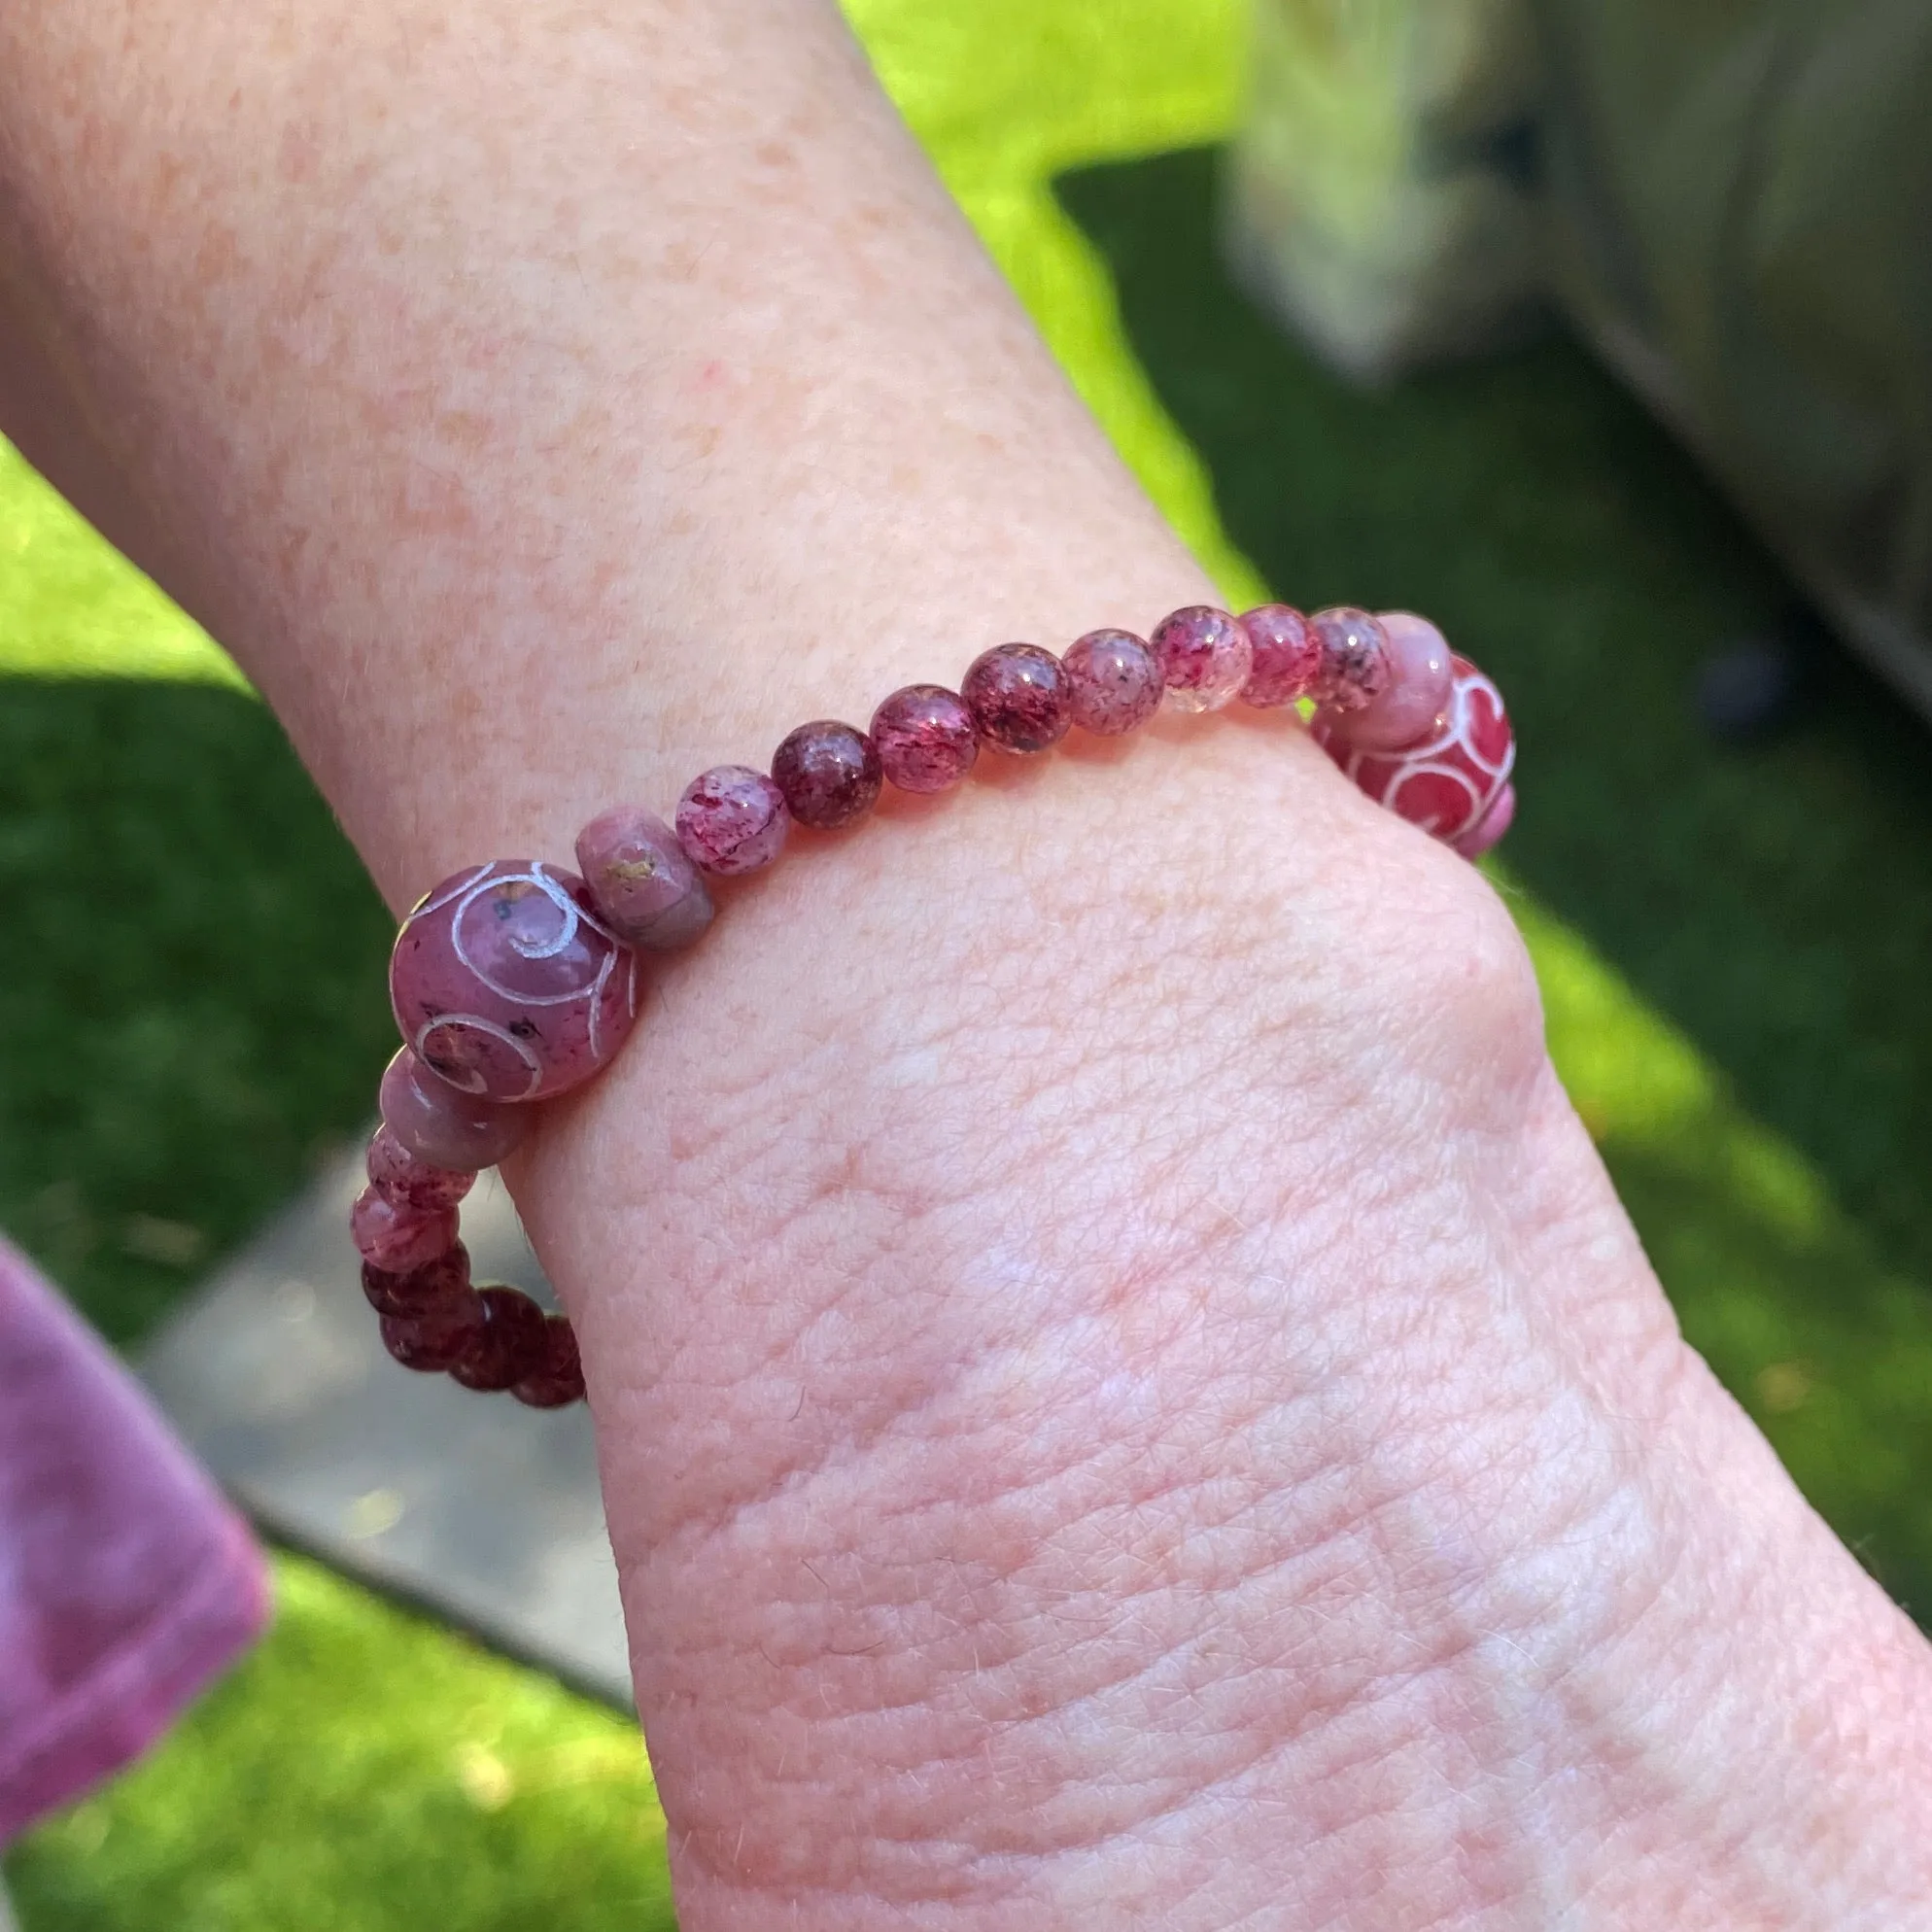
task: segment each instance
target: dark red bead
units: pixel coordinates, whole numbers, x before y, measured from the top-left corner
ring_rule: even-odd
[[[544,1313],[535,1301],[512,1287],[497,1286],[478,1291],[484,1322],[461,1359],[451,1364],[452,1378],[464,1386],[483,1393],[504,1390],[541,1369],[547,1350]]]
[[[1039,646],[1011,642],[983,652],[969,669],[961,690],[982,742],[1003,751],[1022,754],[1046,751],[1062,739],[1071,725],[1070,688],[1065,672],[1057,657]]]
[[[774,755],[770,773],[795,821],[821,830],[837,829],[863,814],[878,799],[883,776],[879,753],[870,737],[847,724],[821,719],[801,726],[786,737]]]
[[[536,1408],[560,1407],[583,1398],[584,1387],[577,1342],[571,1326],[564,1316],[552,1314],[546,1318],[544,1359],[539,1370],[513,1385],[512,1394],[518,1401]]]
[[[484,1331],[484,1313],[480,1296],[466,1289],[462,1294],[414,1316],[383,1315],[380,1324],[381,1338],[388,1353],[401,1364],[419,1372],[450,1371],[475,1348]]]
[[[961,781],[976,762],[979,746],[971,711],[959,695],[935,684],[914,684],[895,692],[882,702],[873,717],[870,734],[878,748],[886,779],[898,789],[926,796],[947,790]]]
[[[469,1257],[461,1241],[443,1255],[408,1273],[391,1273],[364,1261],[361,1272],[364,1295],[378,1314],[411,1319],[459,1300],[469,1290]]]

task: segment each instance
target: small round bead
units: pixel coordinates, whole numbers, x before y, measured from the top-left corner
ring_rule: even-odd
[[[1388,647],[1391,675],[1384,690],[1360,709],[1337,712],[1335,726],[1352,743],[1368,750],[1396,750],[1433,731],[1450,699],[1453,682],[1451,651],[1441,632],[1425,619],[1406,612],[1385,613],[1379,618]]]
[[[382,1078],[378,1103],[386,1128],[406,1151],[432,1167],[473,1172],[496,1164],[527,1136],[533,1118],[526,1110],[462,1093],[427,1069],[406,1046],[394,1055]]]
[[[656,951],[673,950],[692,944],[709,926],[714,909],[703,880],[670,826],[640,807],[620,805],[606,810],[583,828],[575,842],[575,859],[597,911],[620,941],[631,947]]]
[[[962,696],[970,710],[977,735],[983,742],[1006,753],[1026,754],[1048,750],[1063,737],[1071,724],[1068,682],[1060,661],[1050,652],[1033,644],[1008,643],[989,649],[973,662],[962,683]]]
[[[790,823],[782,793],[772,777],[742,766],[720,766],[705,772],[686,788],[676,808],[675,820],[678,842],[687,855],[702,871],[718,876],[740,876],[772,864],[783,847]]]
[[[513,1385],[511,1393],[519,1402],[537,1408],[556,1408],[583,1398],[584,1385],[576,1338],[568,1319],[555,1314],[546,1317],[544,1353],[541,1367]]]
[[[1454,848],[1471,862],[1496,845],[1508,832],[1516,814],[1517,799],[1513,783],[1505,782],[1477,824],[1453,842]]]
[[[543,1311],[533,1299],[512,1288],[499,1285],[478,1291],[484,1322],[460,1359],[449,1367],[452,1378],[466,1388],[483,1392],[502,1391],[541,1369],[547,1357],[546,1326]]]
[[[1189,606],[1169,614],[1154,632],[1151,642],[1161,667],[1169,704],[1178,710],[1196,712],[1224,708],[1239,694],[1252,670],[1253,649],[1246,632],[1228,612],[1210,606]]]
[[[1361,710],[1382,694],[1392,679],[1392,668],[1388,643],[1380,622],[1367,611],[1344,606],[1320,610],[1310,621],[1322,645],[1322,664],[1314,694],[1322,705],[1339,711]]]
[[[781,742],[772,760],[772,774],[793,820],[818,830],[835,830],[847,824],[872,809],[882,785],[882,769],[879,752],[869,737],[852,726],[833,720],[818,720],[798,727]]]
[[[384,1347],[395,1360],[417,1372],[449,1371],[476,1346],[485,1325],[481,1297],[466,1287],[462,1294],[418,1315],[383,1315],[378,1328]]]
[[[1130,733],[1145,724],[1158,709],[1165,686],[1160,662],[1148,642],[1129,633],[1103,628],[1081,637],[1062,658],[1069,688],[1070,712],[1073,723],[1095,736],[1110,737]]]
[[[1260,709],[1288,706],[1312,693],[1317,685],[1323,659],[1322,642],[1306,616],[1293,606],[1271,603],[1244,613],[1238,622],[1251,640],[1253,667],[1240,694],[1241,703]]]
[[[971,711],[961,696],[935,684],[914,684],[895,692],[880,705],[872,719],[871,736],[877,747],[885,779],[900,790],[922,795],[938,794],[958,784],[974,767],[979,747]]]
[[[391,963],[391,995],[401,1036],[431,1072],[465,1093],[499,1102],[536,1101],[579,1087],[609,1063],[635,1023],[639,989],[637,956],[597,917],[582,880],[543,861],[496,861],[448,878],[413,909],[398,934]]]
[[[365,1166],[370,1184],[397,1204],[418,1208],[453,1208],[459,1204],[474,1185],[476,1172],[446,1168],[422,1161],[386,1126],[380,1127],[368,1146]]]
[[[432,1314],[460,1300],[469,1290],[469,1257],[460,1239],[448,1251],[408,1273],[391,1273],[364,1260],[362,1267],[362,1284],[365,1297],[378,1314],[412,1319]]]
[[[351,1209],[351,1230],[355,1245],[363,1259],[386,1272],[403,1274],[419,1268],[452,1247],[458,1238],[458,1217],[454,1208],[421,1209],[396,1203],[372,1187],[364,1190]]]

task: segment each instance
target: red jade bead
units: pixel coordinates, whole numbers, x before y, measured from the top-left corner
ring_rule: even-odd
[[[1387,640],[1380,622],[1368,612],[1341,605],[1317,612],[1310,621],[1322,647],[1322,661],[1314,695],[1325,706],[1343,711],[1362,709],[1381,694],[1392,680],[1392,668]]]
[[[604,811],[583,828],[574,844],[577,865],[600,915],[624,945],[659,951],[681,949],[697,940],[710,924],[714,909],[702,878],[671,827],[641,807],[617,806]]]
[[[399,1205],[418,1208],[455,1208],[473,1187],[476,1172],[442,1167],[420,1160],[385,1124],[372,1139],[367,1150],[366,1170],[369,1182],[379,1192]]]
[[[1176,709],[1189,712],[1217,710],[1231,703],[1248,680],[1253,666],[1253,647],[1246,633],[1229,613],[1211,606],[1189,606],[1169,614],[1154,632],[1151,642],[1162,668],[1169,705]]]
[[[1238,621],[1250,639],[1253,656],[1251,673],[1240,693],[1241,702],[1256,708],[1273,708],[1291,705],[1315,691],[1324,658],[1321,640],[1306,616],[1292,606],[1272,603],[1246,612]]]
[[[833,830],[845,826],[873,808],[883,782],[880,757],[871,739],[851,726],[833,720],[818,720],[798,727],[782,741],[772,760],[772,774],[793,820],[816,830]]]
[[[1382,692],[1358,710],[1333,712],[1334,727],[1349,742],[1367,750],[1397,750],[1434,730],[1449,702],[1454,680],[1450,649],[1441,632],[1427,620],[1407,612],[1384,613],[1379,619],[1388,648],[1392,676]]]
[[[540,1373],[546,1362],[548,1347],[544,1313],[535,1301],[512,1287],[495,1286],[478,1291],[484,1321],[461,1358],[449,1367],[452,1378],[464,1386],[481,1392],[502,1391],[534,1374]]]
[[[675,815],[677,838],[686,854],[702,871],[718,876],[739,876],[758,870],[776,861],[785,843],[790,821],[782,792],[772,778],[742,765],[711,768],[691,782],[680,799]]]
[[[1165,687],[1160,663],[1150,644],[1132,634],[1114,629],[1101,629],[1082,636],[1063,656],[1073,723],[1098,737],[1126,735],[1147,723],[1159,707]]]
[[[893,693],[878,707],[871,724],[871,736],[877,747],[885,779],[898,789],[920,796],[941,793],[960,783],[976,762],[979,746],[971,712],[962,697],[937,684],[914,684]]]
[[[998,750],[1018,755],[1047,751],[1064,737],[1071,724],[1068,679],[1058,658],[1039,646],[1010,642],[990,649],[974,661],[962,682],[962,692],[981,741]]]
[[[589,1080],[612,1059],[635,1024],[639,993],[638,959],[596,915],[582,880],[539,861],[496,861],[447,878],[412,911],[398,935],[391,962],[391,994],[399,1030],[422,1063],[461,1092],[499,1102],[535,1101],[567,1091]]]
[[[1392,751],[1373,751],[1351,742],[1332,714],[1317,714],[1312,735],[1343,772],[1368,798],[1460,850],[1469,834],[1482,834],[1493,811],[1503,813],[1500,827],[1505,830],[1515,803],[1509,780],[1515,755],[1513,735],[1498,687],[1470,662],[1452,653],[1453,683],[1449,702],[1436,728],[1415,742]]]
[[[378,1098],[385,1128],[416,1158],[437,1168],[473,1172],[495,1165],[525,1138],[533,1119],[527,1110],[462,1093],[426,1068],[406,1046],[394,1055],[382,1078]]]
[[[407,1273],[435,1259],[456,1244],[459,1220],[455,1208],[417,1208],[395,1202],[370,1186],[357,1198],[351,1213],[351,1233],[359,1253],[377,1267],[391,1273]]]
[[[535,1408],[556,1408],[583,1398],[585,1392],[577,1341],[569,1323],[560,1315],[549,1315],[545,1322],[545,1339],[540,1367],[512,1386],[511,1393],[518,1401]]]

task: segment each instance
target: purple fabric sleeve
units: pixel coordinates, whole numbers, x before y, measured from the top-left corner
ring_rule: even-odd
[[[133,1379],[15,1249],[0,1241],[0,1845],[141,1754],[190,1700],[260,1633],[269,1605],[263,1564],[248,1528],[184,1450]]]

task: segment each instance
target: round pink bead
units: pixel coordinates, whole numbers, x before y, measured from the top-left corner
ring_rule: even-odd
[[[820,830],[837,830],[862,815],[876,803],[883,780],[879,752],[868,736],[849,725],[835,720],[819,720],[797,727],[780,744],[772,759],[772,774],[793,821]]]
[[[1382,694],[1391,681],[1392,668],[1387,640],[1380,622],[1367,611],[1344,606],[1320,610],[1310,621],[1322,646],[1322,663],[1314,694],[1321,704],[1340,712],[1362,709]]]
[[[398,1143],[420,1160],[435,1168],[473,1172],[496,1164],[527,1136],[533,1119],[527,1111],[461,1092],[428,1070],[406,1046],[397,1052],[383,1074],[378,1099],[384,1124]]]
[[[456,1245],[459,1224],[455,1208],[417,1208],[397,1203],[372,1187],[364,1190],[352,1208],[351,1232],[360,1255],[378,1269],[391,1274],[407,1274],[431,1262]]]
[[[1189,606],[1169,614],[1154,632],[1151,641],[1162,669],[1168,701],[1174,708],[1192,713],[1223,708],[1238,695],[1252,671],[1253,649],[1246,633],[1228,612],[1210,606]]]
[[[446,1168],[425,1162],[412,1154],[387,1125],[382,1126],[370,1142],[366,1157],[366,1170],[370,1184],[395,1203],[415,1208],[455,1208],[469,1191],[476,1178],[476,1172]]]
[[[782,792],[772,777],[743,766],[720,766],[707,771],[691,782],[680,799],[675,815],[677,838],[688,857],[705,872],[720,876],[740,876],[772,864],[784,845],[790,822]]]
[[[404,1039],[427,1068],[460,1091],[499,1102],[537,1100],[569,1090],[590,1079],[611,1060],[635,1024],[639,989],[637,956],[596,916],[582,880],[538,861],[497,861],[446,879],[411,912],[398,935],[391,962],[391,1000]]]
[[[1256,708],[1273,708],[1290,705],[1314,692],[1324,657],[1321,642],[1308,619],[1294,607],[1271,603],[1244,613],[1239,621],[1251,643],[1254,663],[1240,693],[1241,702]]]
[[[974,661],[961,684],[980,741],[1003,752],[1028,754],[1046,751],[1063,738],[1071,723],[1067,677],[1058,658],[1037,645],[1015,642],[988,649]]]
[[[1453,684],[1451,651],[1441,632],[1427,620],[1407,612],[1385,613],[1379,618],[1388,645],[1390,679],[1380,694],[1359,709],[1336,712],[1335,726],[1352,743],[1370,750],[1396,750],[1433,731],[1449,701]]]
[[[1062,660],[1068,681],[1072,721],[1087,732],[1104,737],[1123,735],[1142,727],[1158,709],[1165,686],[1160,663],[1150,644],[1132,634],[1115,629],[1100,629],[1077,638]]]
[[[924,795],[940,793],[958,784],[973,768],[979,748],[971,712],[963,698],[946,688],[931,684],[914,684],[895,692],[880,705],[872,719],[871,730],[886,780],[902,791]]]
[[[624,944],[648,950],[672,950],[690,945],[709,926],[713,914],[712,902],[698,872],[669,825],[641,807],[622,805],[606,810],[583,828],[575,843],[576,861],[599,914]]]

